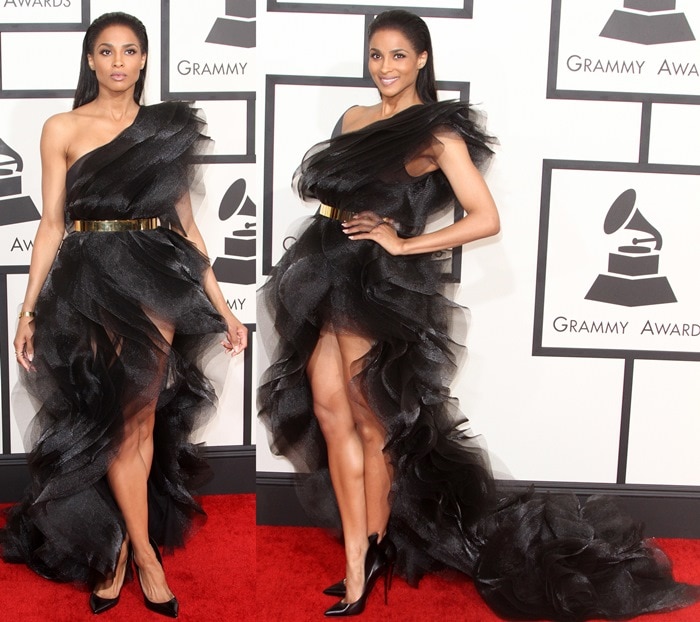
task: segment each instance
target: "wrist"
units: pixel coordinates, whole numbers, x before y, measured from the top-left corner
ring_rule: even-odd
[[[19,320],[20,319],[24,318],[28,318],[32,319],[36,316],[34,311],[25,310],[21,310],[18,315]]]
[[[400,240],[398,255],[406,255],[410,254],[410,238],[399,238],[399,242]]]

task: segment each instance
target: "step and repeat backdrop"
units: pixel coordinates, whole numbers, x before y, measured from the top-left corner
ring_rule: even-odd
[[[482,433],[492,455],[494,469],[504,477],[589,487],[673,489],[692,496],[700,491],[700,453],[695,449],[700,432],[700,294],[696,272],[700,257],[700,77],[700,3],[690,0],[420,0],[391,2],[270,0],[259,12],[260,135],[263,230],[259,251],[262,272],[267,274],[317,205],[303,205],[290,190],[290,179],[305,150],[328,135],[349,105],[374,103],[379,98],[367,74],[366,25],[377,12],[393,7],[409,8],[425,18],[431,30],[441,98],[467,98],[488,115],[488,130],[500,140],[496,157],[486,177],[502,214],[502,234],[467,246],[453,257],[457,301],[471,310],[467,359],[452,389],[476,432]],[[292,471],[289,463],[269,453],[260,428],[256,467],[262,478]]]
[[[18,309],[22,302],[34,237],[41,213],[39,140],[43,122],[53,114],[69,110],[77,81],[83,35],[91,20],[106,12],[121,11],[135,15],[145,24],[149,37],[148,73],[145,94],[145,104],[175,99],[195,102],[208,119],[208,133],[215,141],[214,151],[204,157],[202,172],[204,193],[196,192],[195,216],[206,241],[213,267],[231,309],[255,333],[256,242],[258,205],[255,166],[256,10],[254,0],[204,0],[195,4],[187,0],[0,0],[0,344],[0,400],[2,423],[0,438],[0,465],[11,463],[27,450],[26,431],[35,409],[18,380],[18,368],[11,354]],[[219,401],[217,415],[196,437],[215,452],[249,451],[254,443],[253,408],[255,382],[253,340],[247,353],[232,360],[221,354],[212,356],[206,370],[217,386]]]
[[[484,435],[497,472],[505,477],[588,486],[600,484],[700,492],[700,456],[693,447],[700,432],[700,397],[695,389],[700,368],[700,297],[695,276],[700,193],[700,4],[691,0],[396,0],[384,2],[207,0],[195,4],[187,0],[0,0],[0,467],[25,453],[25,432],[35,409],[18,383],[15,360],[8,356],[24,289],[34,234],[41,214],[39,136],[46,117],[71,108],[83,34],[91,19],[112,9],[133,13],[147,25],[150,41],[146,104],[171,99],[193,100],[205,112],[216,147],[206,158],[203,180],[206,191],[195,211],[216,273],[231,308],[252,330],[250,351],[230,363],[216,356],[206,369],[220,388],[219,414],[199,436],[213,451],[257,447],[257,470],[263,477],[289,473],[292,466],[271,454],[255,419],[254,386],[267,361],[256,339],[255,290],[317,206],[300,203],[291,190],[291,176],[307,148],[328,136],[348,106],[378,101],[367,72],[366,25],[379,10],[407,7],[425,18],[431,30],[441,99],[468,99],[488,115],[488,129],[501,142],[486,178],[502,213],[502,234],[455,251],[452,257],[456,301],[470,309],[468,357],[452,388],[475,431]]]

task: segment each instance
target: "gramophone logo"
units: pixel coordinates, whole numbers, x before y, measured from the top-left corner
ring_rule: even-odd
[[[635,207],[636,193],[634,189],[628,189],[621,193],[609,209],[604,222],[604,232],[609,235],[619,231],[638,232],[640,236],[635,235],[631,238],[630,243],[619,246],[616,252],[608,253],[608,273],[599,275],[585,297],[586,299],[630,307],[642,306],[678,302],[667,278],[659,275],[659,252],[662,247],[662,237],[659,231],[650,224]]]
[[[224,194],[219,209],[219,217],[223,222],[235,216],[238,222],[242,222],[243,228],[232,231],[231,236],[225,238],[224,250],[225,256],[216,258],[212,266],[218,281],[246,285],[254,284],[256,280],[255,267],[256,243],[256,232],[255,228],[256,206],[246,193],[246,182],[242,178],[235,181]]]
[[[245,48],[253,48],[256,44],[256,11],[255,0],[226,0],[226,17],[217,18],[205,42]]]
[[[0,226],[40,220],[40,215],[31,197],[22,194],[22,186],[21,173],[23,169],[23,162],[21,156],[0,138]]]
[[[615,10],[611,15],[599,36],[640,44],[649,45],[689,41],[694,41],[695,37],[684,13],[676,11],[676,0],[624,0],[624,10]]]

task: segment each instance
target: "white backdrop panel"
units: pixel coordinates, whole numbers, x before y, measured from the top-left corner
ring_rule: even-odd
[[[562,9],[557,88],[584,91],[639,93],[660,93],[700,95],[700,60],[700,42],[696,36],[691,40],[643,45],[639,43],[600,36],[614,11],[622,9],[622,2],[615,0],[598,0],[594,2],[583,2],[579,0],[562,0]],[[682,0],[677,3],[677,8],[695,28],[696,32],[700,32],[700,2]],[[649,22],[657,16],[646,14],[647,22],[643,27],[653,32],[654,28]],[[629,11],[620,18],[624,20],[635,14]]]
[[[197,101],[195,105],[204,111],[208,127],[208,134],[214,141],[213,155],[245,154],[247,146],[246,142],[247,136],[246,125],[248,121],[247,106],[247,101],[243,100],[220,101],[210,100],[206,101]]]
[[[34,238],[41,210],[41,169],[39,153],[39,141],[44,120],[53,114],[64,111],[71,105],[65,100],[33,100],[11,99],[13,100],[0,100],[0,137],[17,155],[1,157],[5,167],[14,174],[2,176],[0,184],[0,265],[13,266],[28,265]],[[13,190],[4,186],[13,180],[19,187]],[[21,159],[22,169],[18,169],[18,163]]]
[[[362,76],[363,47],[357,43],[363,39],[364,21],[362,16],[292,13],[264,13],[260,10],[259,20],[261,37],[258,52],[261,71],[267,74],[307,75],[330,76]],[[307,102],[300,102],[299,106],[302,111]]]
[[[617,350],[700,351],[700,324],[696,336],[677,334],[672,330],[675,325],[695,325],[700,317],[700,298],[695,277],[687,268],[700,260],[700,251],[691,239],[700,226],[700,176],[600,171],[554,170],[551,193],[543,331],[543,345],[551,347],[594,348]],[[615,257],[624,255],[634,260],[658,257],[659,269],[648,278],[667,278],[678,302],[631,307],[586,298],[598,275],[608,273],[608,258],[611,253]],[[634,239],[651,237],[639,231],[622,229],[605,235],[603,226],[609,210],[620,194],[630,189],[637,190],[634,206],[662,235],[663,245],[658,252],[653,250],[653,243],[633,244]],[[645,256],[620,253],[621,249],[649,248],[650,252]],[[628,279],[617,277],[621,287],[630,282],[640,283],[647,280],[644,276]]]
[[[7,90],[24,90],[73,89],[77,83],[79,72],[79,63],[83,32],[53,32],[43,33],[22,32],[12,33],[4,32],[2,36],[2,54],[0,66],[2,70],[2,89]],[[38,54],[36,50],[50,50],[50,55]],[[47,63],[47,56],[51,61]]]
[[[206,193],[204,201],[196,213],[197,222],[206,239],[207,249],[213,263],[218,259],[234,258],[241,262],[248,259],[238,255],[234,256],[227,252],[227,243],[237,231],[248,231],[255,232],[256,217],[239,213],[243,203],[248,199],[255,203],[254,189],[255,171],[255,164],[205,164],[204,187]],[[220,285],[231,309],[242,322],[255,324],[255,292],[256,286],[254,282],[246,284],[233,280],[234,274],[231,281],[225,281],[219,276]],[[240,193],[226,194],[236,182],[244,191]],[[255,257],[254,253],[249,260],[254,263]],[[228,202],[229,196],[235,200]]]
[[[649,161],[654,162],[700,166],[700,106],[673,104],[654,104],[652,111]]]
[[[31,24],[35,23],[54,24],[63,24],[80,23],[82,15],[82,0],[51,0],[51,2],[36,2],[28,0],[3,0],[2,9],[0,13],[0,24]]]
[[[247,48],[206,42],[217,19],[223,17],[225,5],[223,1],[215,0],[200,1],[196,3],[196,11],[191,0],[171,0],[169,13],[171,46],[169,64],[170,91],[175,92],[204,92],[255,91],[255,48]],[[242,24],[249,24],[249,28],[255,28],[253,20],[237,20]]]
[[[697,449],[697,443],[700,436],[700,396],[697,389],[700,364],[696,362],[658,361],[636,361],[635,366],[633,401],[633,417],[631,421],[628,481],[635,483],[658,484],[697,485],[700,471],[700,453]]]

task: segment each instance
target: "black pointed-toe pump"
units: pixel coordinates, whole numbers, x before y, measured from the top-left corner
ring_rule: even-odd
[[[396,547],[386,534],[378,544],[378,546],[385,554],[389,565],[388,576],[388,586],[390,590],[394,565],[396,560],[397,552]],[[339,597],[344,597],[346,593],[346,588],[345,579],[342,580],[330,586],[323,590],[323,593],[327,595]]]
[[[120,597],[120,593],[114,598],[104,598],[99,596],[92,592],[89,599],[89,604],[91,611],[95,614],[100,614],[105,612],[114,607],[118,604]],[[127,555],[126,569],[120,592],[124,585],[132,579],[132,572],[133,550],[129,544]]]
[[[374,534],[369,537],[369,547],[366,554],[365,561],[365,580],[362,593],[359,599],[352,603],[347,603],[342,600],[337,603],[324,612],[327,617],[344,617],[358,615],[364,611],[367,599],[378,579],[383,576],[384,578],[384,591],[385,605],[388,601],[389,577],[391,573],[390,568],[392,565],[389,561],[385,552],[380,547],[377,542],[377,534]]]
[[[179,604],[175,596],[167,602],[157,603],[149,600],[144,593],[143,594],[146,608],[156,613],[173,618],[177,618],[179,611]],[[157,545],[153,539],[150,539],[151,546],[153,548],[158,562],[163,565],[161,555]],[[139,584],[143,593],[143,585],[141,583],[140,570],[136,564],[137,575],[139,579]]]

